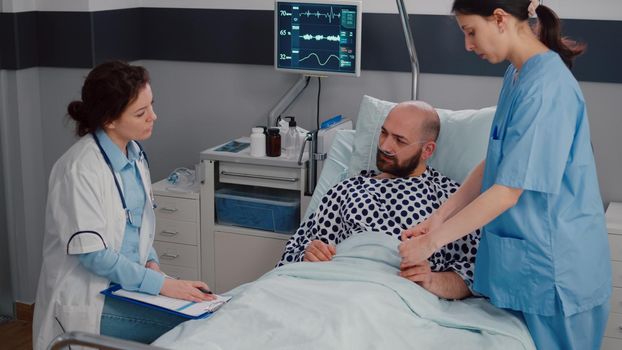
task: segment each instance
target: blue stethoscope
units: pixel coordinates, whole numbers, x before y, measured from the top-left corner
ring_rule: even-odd
[[[103,148],[98,138],[95,133],[91,133],[103,157],[111,172],[122,203],[123,209],[125,213],[128,224],[134,225],[131,213],[127,205],[120,185],[116,175],[114,171],[110,160]],[[141,160],[144,158],[147,163],[147,166],[149,166],[149,162],[146,154],[142,146],[138,142],[134,141],[138,146],[140,150],[139,155]],[[152,204],[154,210],[157,206],[152,191],[150,191],[150,196]]]

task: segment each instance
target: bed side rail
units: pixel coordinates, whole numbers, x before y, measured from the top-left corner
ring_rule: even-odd
[[[48,350],[59,350],[71,345],[78,346],[86,346],[97,349],[106,350],[166,350],[163,348],[115,338],[106,336],[75,331],[64,333],[56,337],[48,346]]]

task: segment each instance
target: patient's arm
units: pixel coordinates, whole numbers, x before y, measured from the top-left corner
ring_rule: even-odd
[[[442,298],[449,299],[463,299],[472,295],[464,280],[454,271],[448,271],[446,272],[433,272],[430,282],[424,288],[434,294]]]

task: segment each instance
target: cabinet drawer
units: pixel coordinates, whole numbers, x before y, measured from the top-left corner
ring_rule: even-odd
[[[605,337],[609,337],[622,339],[622,314],[614,313],[610,313],[605,333]]]
[[[156,219],[156,233],[155,240],[175,243],[179,243],[191,245],[198,245],[198,226],[196,222],[182,221],[166,219],[159,216]]]
[[[157,217],[177,220],[197,222],[199,209],[197,200],[159,196],[155,196],[156,202],[158,206],[155,210]]]
[[[160,265],[161,270],[171,277],[179,279],[188,280],[199,280],[199,273],[197,269],[181,267],[165,264]]]
[[[300,169],[257,165],[222,162],[220,164],[218,177],[220,182],[238,184],[286,189],[299,190],[302,188],[301,181],[302,183]]]
[[[183,267],[188,267],[197,269],[199,265],[198,254],[198,248],[195,246],[155,241],[154,243],[154,247],[157,253],[161,264]]]
[[[612,261],[612,274],[613,286],[616,287],[622,287],[622,262]]]
[[[611,254],[611,259],[614,260],[618,261],[622,261],[622,235],[614,234],[609,234],[609,242]]]

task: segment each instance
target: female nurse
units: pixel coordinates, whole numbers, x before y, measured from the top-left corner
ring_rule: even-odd
[[[151,135],[156,118],[148,72],[142,67],[115,61],[99,65],[89,73],[82,88],[82,99],[69,103],[68,114],[76,123],[76,133],[80,138],[55,164],[50,175],[46,214],[42,269],[38,286],[33,331],[35,349],[45,349],[53,338],[64,332],[77,331],[96,333],[148,343],[184,320],[174,315],[106,297],[99,293],[113,283],[120,284],[124,289],[194,301],[210,300],[214,297],[199,290],[209,288],[201,281],[188,281],[166,278],[160,270],[156,253],[152,246],[154,237],[154,205],[151,193],[151,181],[144,152],[137,142],[148,139]]]
[[[474,289],[499,307],[518,311],[522,316],[538,349],[599,349],[607,320],[611,290],[611,270],[604,216],[590,140],[590,134],[584,98],[577,82],[570,71],[573,59],[583,49],[560,37],[560,21],[551,9],[528,0],[455,0],[452,7],[464,35],[466,48],[492,64],[509,61],[491,130],[486,159],[474,169],[460,189],[428,220],[413,228],[403,232],[400,248],[403,270],[424,260],[440,247],[484,225],[476,262]],[[528,20],[530,15],[538,18],[537,35],[532,29]]]

